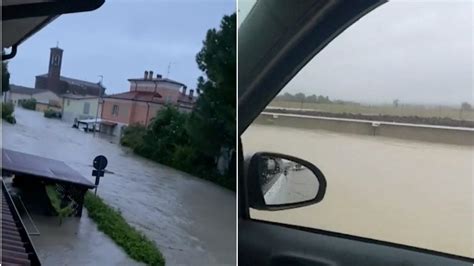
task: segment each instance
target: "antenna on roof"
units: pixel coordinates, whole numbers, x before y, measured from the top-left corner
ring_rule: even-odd
[[[167,74],[166,77],[168,78],[170,73],[171,63],[172,62],[169,62],[167,70]]]
[[[57,41],[56,49],[57,47],[58,49],[59,43],[59,41]]]

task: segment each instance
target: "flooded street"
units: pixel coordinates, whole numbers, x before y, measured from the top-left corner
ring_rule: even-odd
[[[19,151],[63,161],[92,181],[92,160],[99,154],[105,155],[108,159],[107,169],[114,174],[106,173],[99,183],[98,194],[110,205],[119,209],[128,222],[154,241],[165,256],[167,265],[222,265],[235,263],[235,194],[214,184],[194,177],[187,174],[139,157],[117,144],[117,139],[82,132],[58,120],[44,118],[42,113],[16,108],[15,113],[17,125],[3,124],[2,136],[3,147]],[[79,235],[78,239],[84,242],[83,248],[75,249],[74,253],[89,255],[91,247],[95,247],[95,254],[109,258],[111,255],[106,248],[102,249],[94,237],[86,237]],[[37,245],[38,252],[47,258],[56,251],[54,262],[66,261],[69,255],[57,252],[57,243],[51,243],[42,235],[42,239]],[[71,263],[67,265],[98,265],[95,260],[78,264]],[[81,220],[80,228],[89,225],[83,225]],[[104,265],[118,265],[113,263]]]
[[[318,204],[297,209],[271,212],[252,210],[251,215],[254,218],[304,226],[403,244],[474,258],[474,200],[473,196],[474,186],[473,168],[474,160],[474,146],[467,146],[429,143],[360,135],[345,135],[331,132],[260,125],[252,125],[244,134],[242,140],[245,154],[260,151],[278,152],[295,156],[313,163],[323,172],[327,180],[327,188],[325,198]]]

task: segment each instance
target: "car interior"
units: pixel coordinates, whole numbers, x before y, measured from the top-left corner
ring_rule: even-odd
[[[336,37],[371,11],[387,2],[379,0],[334,1],[328,0],[288,1],[258,0],[238,29],[239,63],[238,67],[239,143],[238,165],[239,169],[238,188],[238,265],[245,265],[470,265],[474,262],[473,258],[418,247],[314,228],[255,219],[251,214],[251,209],[275,212],[315,205],[324,200],[326,188],[332,186],[330,178],[314,164],[305,158],[297,158],[288,154],[277,154],[262,150],[252,153],[247,150],[241,138],[250,125],[272,100],[301,69]],[[316,190],[307,189],[296,195],[291,195],[284,200],[272,198],[270,185],[280,173],[287,175],[287,171],[294,173],[306,173],[304,183]]]

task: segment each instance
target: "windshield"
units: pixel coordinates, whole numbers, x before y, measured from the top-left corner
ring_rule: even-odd
[[[256,4],[257,0],[239,0],[238,5],[238,26],[240,27],[241,24],[245,19],[248,15],[255,4]]]
[[[287,154],[309,161],[321,169],[327,180],[326,196],[321,203],[305,207],[272,212],[251,210],[251,218],[326,230],[417,247],[473,258],[473,184],[474,140],[473,78],[472,3],[468,1],[445,2],[395,1],[381,6],[357,22],[334,40],[300,71],[273,100],[242,136],[244,152],[248,154],[259,151],[264,151]]]

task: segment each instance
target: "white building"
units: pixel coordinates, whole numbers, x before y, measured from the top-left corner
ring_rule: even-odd
[[[41,89],[37,89],[21,86],[10,84],[10,90],[6,92],[6,101],[10,101],[14,103],[12,104],[18,105],[18,101],[21,100],[35,99],[39,103],[50,105],[55,105],[59,104],[60,105],[62,101],[61,97],[58,96],[54,93],[50,91]]]

